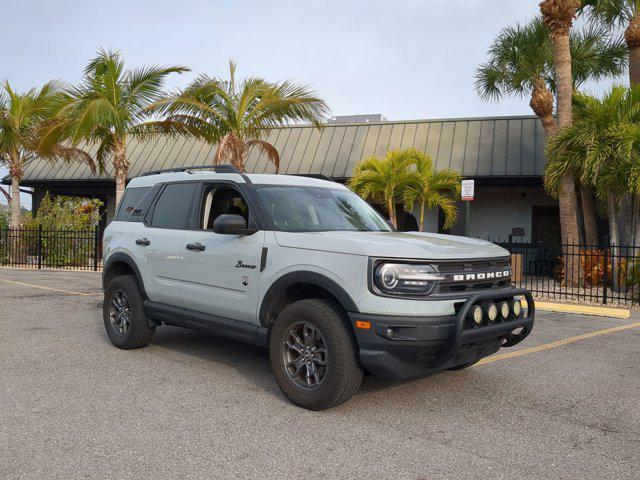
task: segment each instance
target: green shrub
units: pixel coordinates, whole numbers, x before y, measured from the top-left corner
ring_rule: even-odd
[[[9,208],[2,205],[0,205],[0,231],[9,227]]]
[[[27,216],[23,220],[23,228],[33,228],[37,229],[40,224],[46,230],[67,230],[74,231],[87,230],[85,231],[93,230],[98,223],[100,218],[99,208],[102,206],[102,202],[96,199],[89,199],[78,197],[58,196],[53,198],[47,193],[41,203],[35,216]]]
[[[47,194],[43,199],[35,216],[28,216],[23,219],[24,234],[21,245],[31,255],[37,255],[38,241],[38,229],[42,225],[42,261],[44,266],[55,267],[86,265],[95,249],[94,231],[100,219],[99,209],[102,204],[99,200],[73,197],[60,196],[53,198]]]

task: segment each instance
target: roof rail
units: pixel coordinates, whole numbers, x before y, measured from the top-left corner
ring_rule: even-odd
[[[188,172],[194,170],[211,170],[217,173],[233,173],[242,174],[237,168],[232,165],[228,164],[224,164],[220,165],[206,165],[188,166],[157,170],[149,171],[140,176],[146,176],[164,173],[181,172]]]
[[[332,182],[336,181],[326,175],[320,174],[291,174],[289,175],[296,176],[310,178],[318,179]]]

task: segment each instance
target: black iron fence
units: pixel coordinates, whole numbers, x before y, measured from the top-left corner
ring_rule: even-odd
[[[79,270],[98,270],[102,263],[101,255],[102,251],[99,228],[88,230],[72,230],[46,229],[41,226],[33,229],[0,229],[0,266],[7,266],[37,268],[61,268]]]
[[[510,251],[513,273],[513,281],[516,286],[529,289],[536,297],[607,305],[640,306],[640,247],[614,245],[607,241],[601,245],[556,244],[530,243],[510,241],[506,242],[496,242]]]
[[[512,241],[503,242],[499,239],[496,243],[510,251],[513,274],[513,283],[518,287],[527,288],[538,298],[610,305],[640,306],[640,246],[619,246],[606,242],[602,245],[552,244]],[[41,227],[33,229],[0,229],[0,266],[11,266],[37,268],[59,268],[98,271],[102,266],[102,247],[99,227],[91,230],[72,230],[46,229]]]

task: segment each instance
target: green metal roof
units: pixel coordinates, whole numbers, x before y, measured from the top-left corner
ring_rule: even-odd
[[[383,156],[390,149],[414,147],[431,155],[438,169],[451,168],[468,177],[542,176],[546,161],[544,153],[545,133],[537,117],[523,116],[519,117],[506,117],[424,120],[353,124],[329,124],[320,130],[311,126],[294,126],[271,129],[264,138],[276,147],[281,156],[280,173],[291,174],[311,173],[322,174],[338,179],[350,178],[356,164],[363,159],[373,155]],[[160,137],[151,141],[141,142],[130,139],[126,150],[131,165],[130,177],[136,177],[147,171],[174,167],[209,164],[213,159],[215,147],[193,139]],[[109,180],[113,178],[112,166],[108,165],[106,173],[102,175],[92,175],[88,167],[80,163],[69,164],[36,160],[26,167],[23,181],[25,185],[50,181]],[[263,154],[253,149],[245,164],[248,173],[274,173],[274,168]]]

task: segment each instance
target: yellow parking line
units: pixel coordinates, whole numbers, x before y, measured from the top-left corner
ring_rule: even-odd
[[[60,289],[27,283],[15,281],[10,280],[0,279],[0,282],[4,283],[17,285],[24,286],[46,290],[54,291],[58,292],[72,295],[89,296],[101,295],[101,292],[89,292],[91,293],[83,292],[72,291]]]
[[[640,327],[640,322],[637,323],[627,324],[584,334],[571,337],[553,342],[511,352],[491,356],[484,358],[477,363],[477,365],[481,365],[491,363],[502,360],[513,358],[538,352],[555,348],[594,337]]]

